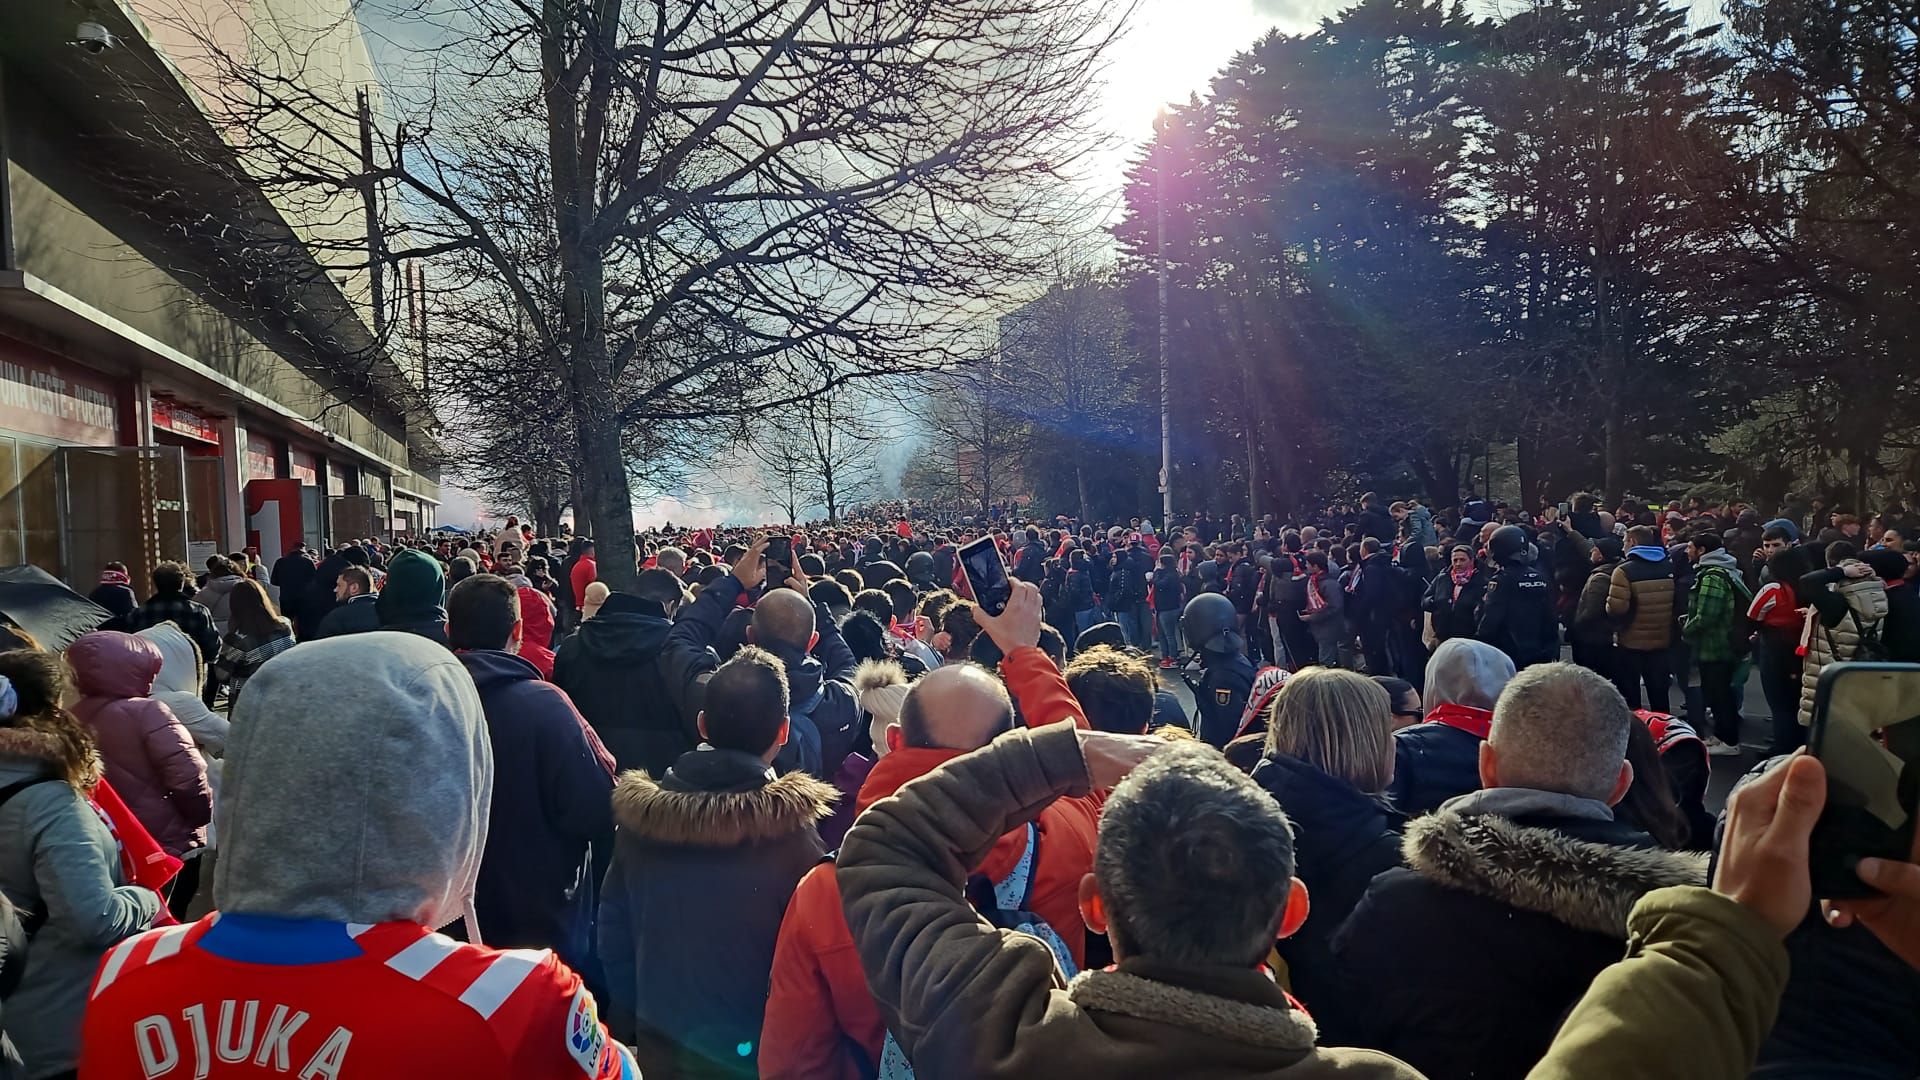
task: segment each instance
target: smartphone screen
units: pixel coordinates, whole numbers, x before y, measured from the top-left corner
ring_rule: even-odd
[[[1864,856],[1909,862],[1913,857],[1916,813],[1920,813],[1920,665],[1884,663],[1840,663],[1824,668],[1817,686],[1808,746],[1827,770],[1827,803],[1812,835],[1810,857],[1814,894],[1821,898],[1853,898],[1877,895],[1856,874],[1854,868]]]
[[[776,536],[769,539],[764,555],[767,565],[767,577],[772,585],[783,585],[792,574],[792,542],[790,536]]]
[[[987,535],[959,549],[958,556],[977,603],[989,615],[999,615],[1005,608],[1011,596],[1011,584],[1007,569],[992,538]]]

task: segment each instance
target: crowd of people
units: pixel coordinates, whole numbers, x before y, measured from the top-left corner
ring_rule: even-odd
[[[509,522],[484,533],[213,556],[202,574],[165,562],[140,584],[112,563],[93,594],[105,621],[56,655],[12,627],[0,678],[0,1077],[598,1077],[1206,1076],[1555,1077],[1913,1076],[1920,1071],[1920,866],[1867,860],[1858,869],[1880,898],[1815,903],[1806,861],[1825,779],[1799,748],[1821,669],[1858,658],[1920,662],[1920,608],[1904,503],[1867,521],[1834,509],[1624,505],[1606,513],[1586,494],[1534,512],[1470,497],[1444,509],[1370,495],[1307,520],[1031,521],[1011,506],[974,518],[885,504],[829,526],[649,530],[629,574],[601,566],[592,539]],[[1710,756],[1739,753],[1749,669],[1770,709],[1769,743],[1718,821],[1706,803]],[[991,536],[1015,584],[1001,612],[977,604],[957,552]]]

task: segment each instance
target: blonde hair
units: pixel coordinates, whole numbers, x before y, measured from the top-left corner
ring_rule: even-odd
[[[1282,754],[1298,758],[1371,794],[1383,791],[1392,780],[1394,756],[1392,702],[1389,693],[1368,677],[1336,668],[1310,667],[1292,676],[1268,705],[1266,754]]]

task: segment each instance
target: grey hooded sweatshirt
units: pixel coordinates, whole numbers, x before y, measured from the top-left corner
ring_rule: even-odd
[[[448,649],[411,633],[381,631],[305,643],[274,658],[255,674],[235,709],[216,824],[222,847],[213,880],[215,903],[224,912],[371,924],[403,919],[438,929],[456,920],[470,907],[486,832],[494,769],[481,706],[472,678]]]

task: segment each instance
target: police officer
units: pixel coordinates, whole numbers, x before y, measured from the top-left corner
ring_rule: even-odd
[[[1489,539],[1487,553],[1498,569],[1486,592],[1481,608],[1476,637],[1506,653],[1518,668],[1559,659],[1560,643],[1551,583],[1536,565],[1537,551],[1519,526],[1507,525],[1496,530]]]
[[[1224,747],[1235,735],[1255,679],[1255,668],[1246,655],[1244,639],[1238,630],[1238,615],[1231,600],[1219,593],[1203,593],[1189,601],[1182,614],[1182,630],[1186,641],[1196,649],[1201,670],[1199,679],[1187,678],[1197,701],[1197,737],[1218,748]]]

